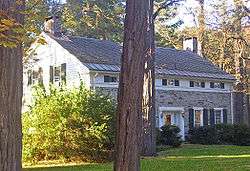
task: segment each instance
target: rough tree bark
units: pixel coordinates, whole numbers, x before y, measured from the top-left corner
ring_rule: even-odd
[[[147,43],[145,49],[147,51],[147,55],[145,59],[144,79],[143,100],[143,121],[141,147],[141,154],[144,156],[152,156],[156,155],[156,146],[155,125],[156,121],[155,110],[155,67],[154,63],[155,59],[155,38],[154,19],[153,14],[154,0],[150,0],[149,9],[149,27],[147,35]]]
[[[144,50],[147,46],[147,35],[149,27],[149,10],[150,0],[127,0],[126,5],[126,12],[125,23],[124,38],[121,69],[119,86],[118,97],[117,126],[114,170],[119,171],[136,171],[140,169],[140,154],[139,140],[141,136],[142,120],[142,109],[143,87],[144,74],[145,58],[148,52]]]
[[[0,171],[20,171],[21,169],[21,134],[21,117],[22,95],[22,52],[21,47],[19,44],[17,48],[5,48],[0,46]],[[20,23],[24,20],[23,19],[22,15],[16,13],[18,12],[20,7],[16,5],[16,0],[0,0],[0,10],[5,12],[9,9],[15,9],[6,13]]]

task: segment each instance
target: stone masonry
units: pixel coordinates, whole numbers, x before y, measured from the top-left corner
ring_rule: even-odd
[[[205,108],[207,109],[220,108],[227,109],[228,116],[227,117],[227,123],[232,123],[231,108],[231,93],[207,92],[183,91],[175,91],[157,90],[156,93],[156,121],[157,121],[156,125],[159,125],[159,107],[183,107],[185,111],[184,113],[184,117],[185,133],[187,134],[189,127],[188,129],[189,116],[188,109],[195,107]],[[116,98],[117,94],[117,88],[98,88],[98,90],[100,90],[109,94],[113,97]]]

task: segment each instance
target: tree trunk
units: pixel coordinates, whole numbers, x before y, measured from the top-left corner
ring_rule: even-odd
[[[120,77],[118,96],[117,126],[114,170],[119,171],[135,171],[140,170],[140,155],[139,140],[141,136],[142,120],[142,109],[143,87],[144,74],[145,58],[148,52],[144,50],[147,45],[147,36],[149,25],[149,8],[150,0],[127,0],[126,7],[125,27],[124,34],[124,38],[122,58],[121,64],[122,62]]]
[[[148,30],[147,37],[147,47],[144,49],[147,51],[147,55],[145,59],[144,81],[143,98],[143,121],[141,147],[141,154],[144,156],[152,156],[156,155],[156,146],[155,125],[156,121],[155,110],[155,69],[154,63],[155,59],[155,41],[154,43],[155,37],[154,23],[153,14],[153,4],[154,0],[150,0],[149,13],[150,29]]]
[[[205,22],[205,15],[204,4],[204,0],[198,0],[200,6],[200,10],[198,18],[199,28],[199,33],[198,37],[199,35],[198,39],[200,43],[201,47],[200,52],[199,52],[202,57],[205,57],[204,48],[205,50],[205,31],[206,27]]]
[[[21,134],[21,117],[22,95],[22,52],[20,44],[17,48],[5,48],[0,46],[0,171],[20,171],[21,169]],[[14,7],[16,13],[17,13],[19,7],[16,6],[16,0],[0,0],[0,10],[6,11],[12,7]],[[13,18],[18,22],[22,22],[24,20],[20,14],[13,14],[15,12],[14,11],[6,13]]]

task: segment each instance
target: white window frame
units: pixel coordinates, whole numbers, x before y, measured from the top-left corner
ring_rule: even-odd
[[[200,123],[200,127],[204,126],[203,123],[203,109],[205,108],[195,107],[193,108],[194,112],[194,118],[193,123],[194,125],[193,126],[195,127],[195,111],[201,111],[201,118]]]
[[[220,124],[224,123],[223,116],[223,108],[214,108],[214,123],[217,124],[219,123],[216,123],[216,115],[215,111],[221,111],[221,123],[218,124]]]

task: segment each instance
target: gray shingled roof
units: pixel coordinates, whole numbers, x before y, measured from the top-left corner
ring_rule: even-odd
[[[223,71],[217,67],[207,60],[190,51],[171,49],[173,48],[156,48],[156,73],[160,75],[166,75],[185,76],[190,77],[211,78],[216,79],[235,80],[235,78],[229,74]],[[80,37],[71,37],[57,38],[53,37],[58,43],[68,51],[75,56],[87,67],[91,70],[100,71],[106,71],[119,72],[120,69],[121,45],[110,41],[100,40],[88,38]]]

